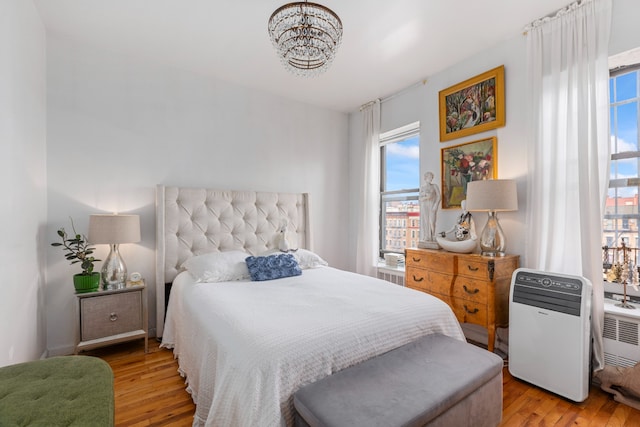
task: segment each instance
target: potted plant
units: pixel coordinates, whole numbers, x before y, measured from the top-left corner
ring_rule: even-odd
[[[63,242],[50,243],[55,247],[61,247],[65,252],[65,258],[72,264],[81,263],[82,272],[74,275],[73,279],[76,292],[81,293],[94,291],[98,289],[100,284],[100,272],[94,272],[94,262],[101,261],[92,256],[94,248],[90,247],[85,235],[78,234],[75,229],[72,218],[70,218],[73,233],[73,237],[69,238],[64,228],[61,228],[56,232]]]

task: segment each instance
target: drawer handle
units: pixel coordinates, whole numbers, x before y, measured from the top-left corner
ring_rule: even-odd
[[[472,266],[468,265],[467,265],[469,271],[474,271],[474,272],[479,270],[479,267],[478,267],[473,268]]]
[[[465,285],[463,285],[463,290],[469,294],[476,294],[480,291],[479,290],[478,288],[471,290]]]
[[[421,277],[419,278],[414,275],[413,276],[413,280],[416,282],[420,282],[424,280],[424,277]]]
[[[117,313],[113,312],[111,313],[110,314],[110,320],[111,322],[115,322],[118,318],[118,317]]]
[[[421,260],[421,258],[418,258],[412,257],[413,262],[420,262]]]
[[[472,311],[468,309],[467,305],[464,305],[464,307],[465,311],[469,314],[475,314],[480,310],[477,307]]]

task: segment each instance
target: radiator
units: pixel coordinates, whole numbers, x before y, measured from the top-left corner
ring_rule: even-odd
[[[589,281],[581,277],[550,273],[526,269],[517,269],[512,277],[509,309],[510,313],[509,338],[509,371],[513,376],[543,388],[577,402],[583,402],[588,396],[590,377],[590,353],[591,347],[590,324],[592,287]]]
[[[380,279],[385,280],[398,285],[404,286],[404,272],[396,269],[387,269],[383,267],[378,267],[377,272],[377,277]]]
[[[634,304],[636,309],[627,309],[614,306],[617,301],[605,299],[604,309],[605,313],[604,321],[603,336],[604,358],[607,365],[626,367],[631,367],[640,362],[640,304]]]

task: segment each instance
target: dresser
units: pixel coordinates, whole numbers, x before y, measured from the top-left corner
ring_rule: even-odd
[[[509,303],[509,292],[512,273],[518,268],[519,257],[515,255],[506,255],[502,257],[487,257],[475,254],[459,254],[441,250],[423,249],[406,249],[405,286],[436,296],[446,302],[452,309],[460,323],[479,324],[488,330],[488,351],[494,351],[496,327],[507,327],[509,319],[508,307]]]
[[[76,294],[77,302],[77,333],[75,354],[82,350],[87,350],[112,344],[143,338],[145,339],[145,352],[148,352],[148,326],[146,286],[143,281],[139,284],[116,290],[108,290]]]

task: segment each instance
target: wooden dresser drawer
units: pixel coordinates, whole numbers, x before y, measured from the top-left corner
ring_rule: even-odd
[[[470,323],[484,326],[487,324],[488,314],[488,310],[486,304],[481,304],[468,300],[456,298],[451,298],[450,304],[457,318],[460,323]]]
[[[423,251],[407,249],[406,252],[406,265],[409,266],[409,265],[438,272],[450,274],[454,271],[455,259],[445,252],[433,251]]]
[[[469,256],[465,257],[457,257],[457,271],[459,275],[477,279],[490,281],[491,279],[489,271],[488,262],[480,257]]]
[[[80,330],[82,341],[87,341],[128,332],[143,329],[143,323],[141,306],[142,302],[140,292],[129,292],[125,293],[121,293],[89,298],[83,298],[80,302],[80,307],[82,323]]]
[[[406,269],[406,286],[411,288],[428,292],[434,294],[438,294],[449,295],[453,279],[452,275],[447,275],[419,268],[408,266]]]
[[[459,276],[455,278],[455,283],[452,289],[452,297],[473,301],[482,304],[487,304],[489,293],[489,282],[469,278],[467,277]]]

